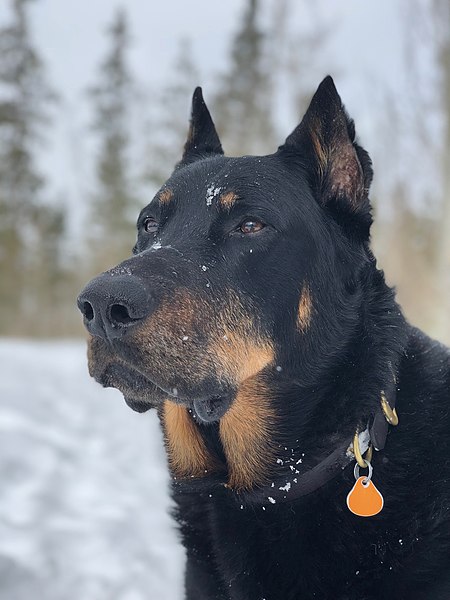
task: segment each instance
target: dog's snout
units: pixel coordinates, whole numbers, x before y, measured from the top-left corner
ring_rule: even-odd
[[[101,275],[90,281],[79,296],[77,302],[84,319],[84,323],[89,332],[93,335],[109,339],[123,336],[134,326],[150,315],[153,309],[153,298],[139,278],[133,275],[115,275],[109,272]]]

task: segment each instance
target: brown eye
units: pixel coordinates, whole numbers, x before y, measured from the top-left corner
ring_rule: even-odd
[[[144,230],[148,233],[155,233],[158,229],[158,222],[154,219],[150,217],[149,217],[144,220],[143,225]]]
[[[255,219],[246,219],[241,223],[240,227],[240,231],[245,234],[251,234],[256,233],[263,229],[265,226],[262,222]]]

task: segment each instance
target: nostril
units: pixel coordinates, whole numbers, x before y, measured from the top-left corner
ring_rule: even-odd
[[[131,317],[127,307],[123,305],[119,304],[113,304],[110,310],[110,315],[111,321],[115,323],[126,324],[130,323],[136,320]]]
[[[82,312],[84,316],[88,321],[92,321],[94,317],[94,311],[92,306],[89,302],[85,301],[82,306]]]

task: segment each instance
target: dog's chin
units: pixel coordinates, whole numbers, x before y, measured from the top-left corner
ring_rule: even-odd
[[[195,399],[192,404],[192,408],[194,415],[198,421],[205,423],[213,423],[219,421],[225,414],[231,405],[232,403],[232,396],[228,394],[226,395],[214,396],[206,398]]]
[[[143,413],[149,410],[155,406],[152,404],[147,401],[142,400],[134,398],[128,395],[123,394],[126,404],[134,411],[139,413]]]

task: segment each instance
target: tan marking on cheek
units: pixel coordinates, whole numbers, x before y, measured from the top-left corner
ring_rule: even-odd
[[[234,204],[238,199],[238,195],[234,192],[230,191],[220,196],[219,200],[219,204],[221,207],[229,210]]]
[[[312,312],[313,310],[311,293],[308,285],[304,284],[302,290],[298,307],[297,316],[297,326],[298,330],[304,333],[308,330],[311,322]]]
[[[217,358],[219,375],[223,375],[227,379],[234,383],[239,384],[256,374],[273,361],[274,357],[274,352],[272,347],[267,343],[257,341],[259,340],[246,339],[242,336],[241,332],[225,329],[221,340],[216,344],[212,350]]]
[[[263,337],[257,330],[256,326],[245,312],[237,297],[230,297],[225,307],[220,308],[194,296],[186,290],[180,290],[169,299],[164,300],[158,309],[147,320],[134,335],[134,345],[139,348],[140,369],[159,377],[159,385],[167,385],[178,387],[178,382],[188,384],[196,384],[211,377],[237,388],[242,382],[256,374],[273,361],[275,353],[271,341]]]
[[[173,191],[169,188],[165,188],[160,192],[159,197],[159,201],[161,205],[168,205],[172,200],[174,195]]]
[[[163,405],[162,420],[168,453],[170,467],[174,475],[181,478],[192,477],[201,477],[218,469],[218,460],[210,454],[197,427],[185,406],[166,400]]]
[[[275,460],[275,450],[270,443],[276,423],[276,414],[270,403],[269,391],[264,384],[255,378],[251,378],[242,384],[231,407],[222,418],[219,425],[220,435],[227,461],[229,476],[228,484],[232,489],[239,490],[249,489],[268,482]]]
[[[255,375],[274,360],[275,353],[271,341],[263,337],[258,331],[256,326],[238,300],[231,292],[227,307],[222,313],[219,329],[219,334],[209,348],[209,353],[215,357],[218,376],[223,378],[235,385],[239,385],[248,378]]]

